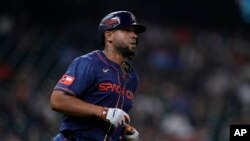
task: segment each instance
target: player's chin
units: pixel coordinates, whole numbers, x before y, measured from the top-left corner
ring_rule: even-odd
[[[133,46],[129,47],[128,53],[129,51],[131,54],[135,54],[136,52],[136,46]]]
[[[132,44],[131,46],[130,44],[130,49],[134,51],[136,50],[137,46]]]

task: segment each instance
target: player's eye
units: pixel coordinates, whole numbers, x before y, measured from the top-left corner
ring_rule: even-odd
[[[125,27],[120,30],[122,30],[128,32],[135,32],[135,28],[133,27]]]

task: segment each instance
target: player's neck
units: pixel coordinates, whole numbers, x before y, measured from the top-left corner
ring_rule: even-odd
[[[113,50],[104,49],[103,52],[107,58],[113,62],[116,62],[114,63],[121,65],[119,66],[124,67],[125,59],[123,56],[117,53]]]

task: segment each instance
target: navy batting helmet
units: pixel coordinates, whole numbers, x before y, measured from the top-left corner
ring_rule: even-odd
[[[126,11],[115,11],[105,16],[101,21],[99,25],[99,30],[98,28],[99,35],[101,42],[102,46],[103,44],[103,36],[105,31],[117,29],[125,27],[131,27],[131,26],[135,28],[135,33],[138,34],[144,32],[146,29],[146,27],[137,23],[136,21],[136,17],[130,12]]]

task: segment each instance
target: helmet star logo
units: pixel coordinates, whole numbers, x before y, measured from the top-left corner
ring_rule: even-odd
[[[108,19],[105,21],[105,25],[111,25],[112,26],[117,25],[121,22],[120,21],[118,17],[114,17],[110,19]]]

